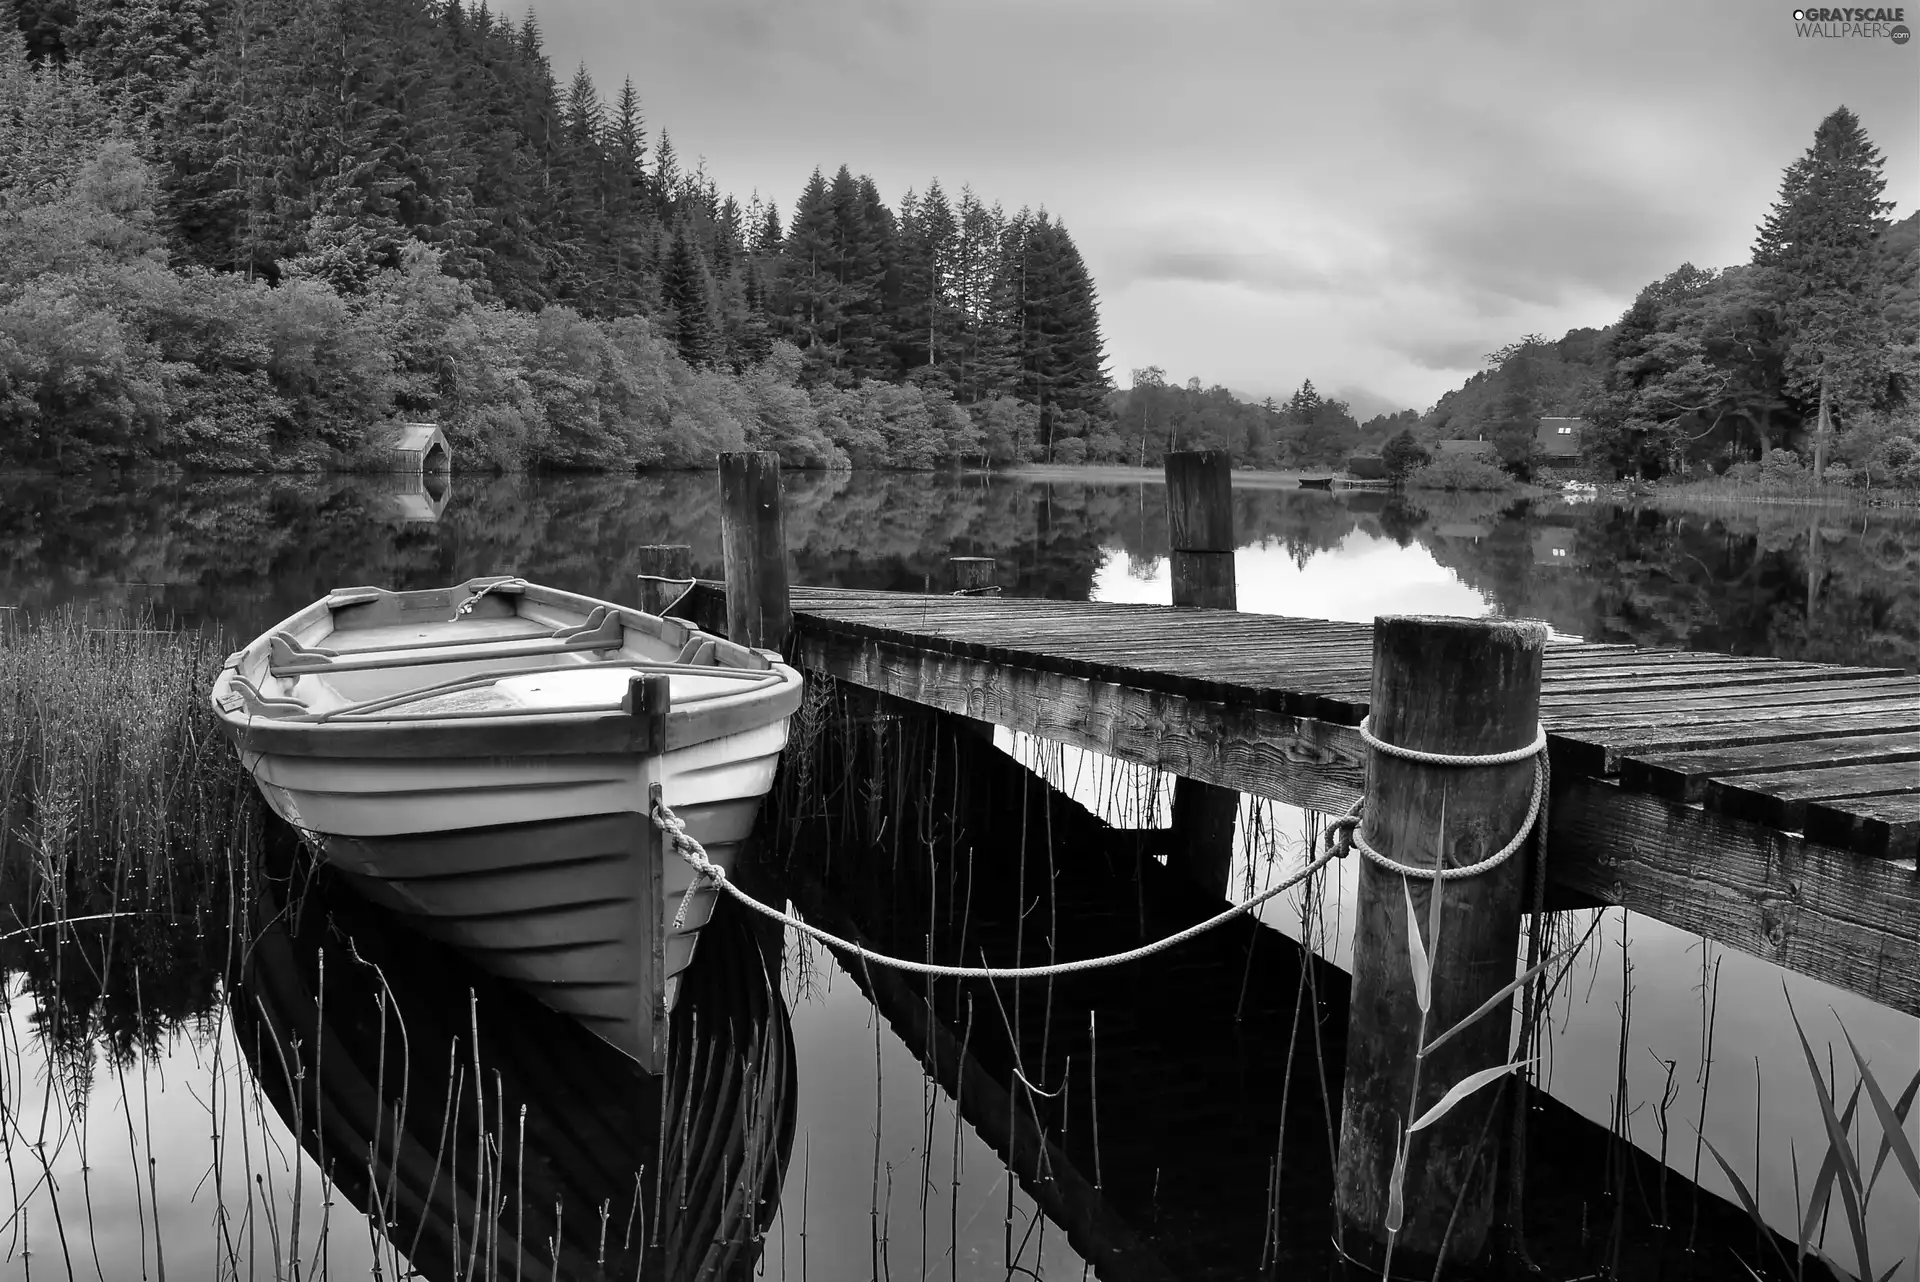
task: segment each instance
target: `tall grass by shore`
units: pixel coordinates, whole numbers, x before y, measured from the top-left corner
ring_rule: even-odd
[[[148,902],[152,892],[202,880],[212,869],[223,867],[239,829],[257,827],[255,792],[213,719],[205,694],[226,653],[220,637],[208,631],[161,628],[150,615],[96,614],[71,609],[38,616],[0,610],[0,933],[99,910],[98,895]]]

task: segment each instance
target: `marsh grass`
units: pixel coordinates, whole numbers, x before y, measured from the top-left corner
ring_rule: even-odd
[[[1790,1255],[1781,1238],[1768,1231],[1753,1191],[1712,1141],[1700,1137],[1757,1227],[1758,1236],[1771,1245],[1782,1276],[1800,1282],[1810,1279],[1859,1277],[1864,1282],[1884,1282],[1906,1263],[1904,1256],[1878,1271],[1874,1265],[1866,1219],[1868,1204],[1892,1158],[1892,1164],[1916,1199],[1920,1199],[1920,1160],[1905,1128],[1920,1087],[1920,1072],[1914,1073],[1895,1102],[1887,1093],[1844,1025],[1840,1029],[1858,1073],[1844,1106],[1838,1104],[1839,1073],[1822,1069],[1798,1013],[1782,990],[1829,1144],[1811,1184],[1803,1195],[1798,1188],[1798,1157],[1795,1161],[1798,1228]],[[1844,1229],[1854,1247],[1857,1276],[1836,1263],[1823,1248],[1837,1196]],[[1857,1115],[1871,1115],[1881,1134],[1870,1165],[1866,1159],[1869,1149],[1858,1137],[1863,1129],[1856,1121]],[[1753,1264],[1742,1265],[1756,1280],[1763,1276]]]
[[[257,795],[215,723],[206,695],[226,651],[214,632],[162,628],[150,613],[98,615],[66,610],[35,616],[16,611],[0,634],[0,883],[12,883],[0,932],[81,915],[73,896],[102,885],[117,888],[116,895],[165,888],[223,865],[237,827],[257,826]]]

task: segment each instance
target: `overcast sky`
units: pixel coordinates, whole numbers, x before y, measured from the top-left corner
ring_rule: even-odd
[[[1842,103],[1859,113],[1883,153],[1896,218],[1920,205],[1920,40],[1799,37],[1789,5],[1756,0],[1537,0],[1508,3],[1301,4],[1285,0],[535,0],[558,79],[583,61],[609,99],[632,76],[652,130],[668,129],[685,164],[702,157],[723,191],[775,197],[786,217],[813,167],[870,173],[890,204],[936,175],[951,194],[969,182],[986,201],[1046,208],[1069,226],[1099,287],[1110,369],[1118,386],[1146,364],[1253,395],[1284,395],[1305,378],[1353,399],[1363,416],[1388,404],[1424,408],[1478,367],[1483,354],[1524,334],[1612,323],[1640,286],[1683,262],[1720,267],[1744,261],[1785,166],[1805,149],[1820,118]]]

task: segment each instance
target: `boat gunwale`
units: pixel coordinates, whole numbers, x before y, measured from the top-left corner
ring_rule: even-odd
[[[449,587],[404,594],[369,588],[337,589],[267,630],[227,658],[210,691],[210,703],[223,729],[243,753],[317,758],[436,758],[657,753],[691,746],[789,717],[799,708],[802,676],[773,653],[739,645],[680,620],[657,617],[620,604],[510,579],[524,600],[586,613],[606,605],[629,627],[664,639],[665,624],[673,624],[685,642],[696,637],[714,641],[711,664],[610,661],[610,666],[631,666],[637,676],[695,668],[700,676],[759,678],[749,690],[694,698],[669,709],[663,743],[654,743],[649,720],[618,706],[577,709],[490,710],[429,716],[393,717],[351,723],[263,716],[223,705],[233,699],[235,677],[258,684],[242,670],[257,663],[264,673],[271,636],[310,627],[332,613],[334,600],[351,592],[378,592],[386,599],[448,594],[502,581],[482,578]]]

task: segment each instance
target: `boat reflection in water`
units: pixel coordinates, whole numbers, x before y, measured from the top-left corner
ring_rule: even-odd
[[[779,967],[730,902],[718,904],[671,1015],[666,1074],[658,1078],[582,1027],[356,895],[345,878],[301,862],[259,895],[255,946],[231,1005],[254,1076],[303,1146],[353,1204],[386,1229],[381,1255],[397,1276],[454,1277],[720,1279],[748,1276],[760,1253],[791,1152],[795,1123],[795,1063],[788,1016],[775,984]]]

